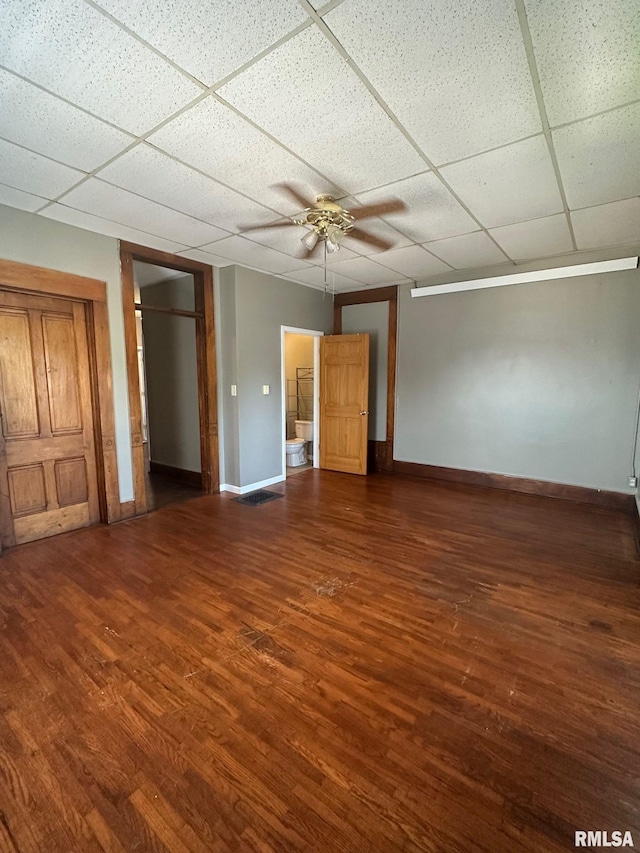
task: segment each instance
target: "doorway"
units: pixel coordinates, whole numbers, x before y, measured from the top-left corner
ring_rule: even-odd
[[[136,324],[143,449],[148,512],[202,494],[197,362],[194,278],[192,274],[134,260],[133,267],[136,306]]]
[[[370,395],[373,408],[368,450],[370,470],[389,472],[393,470],[393,453],[395,410],[397,318],[397,285],[369,290],[336,294],[334,301],[334,321],[333,334],[338,335],[348,332],[367,332],[372,336],[373,348]]]
[[[219,492],[219,474],[213,284],[213,267],[183,257],[121,242],[122,281],[134,479],[134,515],[144,514],[172,495],[155,495],[150,479],[154,468],[157,475],[182,478],[181,488],[196,489],[201,493],[211,494]],[[169,379],[174,376],[183,358],[196,367],[195,384],[192,380],[188,388],[177,388],[173,405],[155,407],[152,397],[162,406]],[[136,287],[136,265],[150,265],[163,271],[164,279]],[[184,440],[179,451],[169,449],[171,433],[184,433],[187,423],[191,424],[190,440]],[[154,369],[148,357],[152,337],[161,364]],[[172,321],[173,356],[167,343],[168,317]],[[139,349],[138,326],[142,327],[142,358]],[[175,488],[168,491],[178,496]],[[197,417],[193,414],[197,402]],[[189,285],[184,284],[188,275]]]
[[[319,331],[281,326],[281,361],[282,383],[282,473],[285,478],[319,466],[319,365],[320,339],[324,333]]]

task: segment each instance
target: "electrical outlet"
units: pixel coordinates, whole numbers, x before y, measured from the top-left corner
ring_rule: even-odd
[[[232,386],[231,384],[231,396],[237,396],[237,385],[233,384]]]
[[[637,488],[638,482],[638,480],[636,476],[629,476],[628,479],[628,486],[631,488]]]
[[[265,395],[269,395],[270,391],[270,386],[268,385],[263,385],[263,394]]]

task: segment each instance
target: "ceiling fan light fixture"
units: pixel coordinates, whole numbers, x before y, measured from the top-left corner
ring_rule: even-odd
[[[334,252],[338,251],[345,236],[345,231],[337,225],[331,225],[327,230],[327,247],[329,252]]]
[[[308,251],[312,251],[318,243],[319,237],[318,233],[314,230],[311,230],[301,238],[301,242]]]

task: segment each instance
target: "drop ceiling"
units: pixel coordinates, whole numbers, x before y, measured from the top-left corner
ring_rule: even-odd
[[[640,7],[637,0],[334,0],[325,4],[297,0],[3,0],[0,9],[0,202],[38,215],[221,266],[238,263],[314,287],[324,286],[324,271],[318,263],[297,259],[300,234],[295,228],[259,232],[246,227],[299,213],[273,184],[292,181],[308,197],[332,192],[349,208],[393,195],[407,202],[407,212],[367,222],[368,230],[395,243],[384,253],[350,238],[327,267],[339,291],[410,281],[430,281],[459,270],[505,267],[553,257],[571,259],[586,251],[616,250],[640,243]]]

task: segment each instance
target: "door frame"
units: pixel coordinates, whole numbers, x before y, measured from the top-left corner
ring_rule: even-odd
[[[120,498],[116,451],[115,424],[111,359],[107,302],[107,284],[103,281],[8,260],[0,260],[0,291],[61,298],[83,304],[85,309],[95,449],[100,521],[106,523],[117,522],[124,516]]]
[[[384,442],[369,441],[370,464],[374,470],[389,472],[393,470],[393,451],[395,419],[397,341],[397,318],[398,286],[394,285],[380,288],[334,294],[333,335],[342,334],[342,310],[343,306],[381,302],[389,302],[388,331],[387,386],[386,437]]]
[[[286,433],[287,423],[286,419],[287,403],[286,369],[285,352],[285,334],[290,333],[314,337],[314,376],[313,409],[314,434],[313,443],[313,468],[319,468],[319,448],[320,434],[319,411],[320,385],[320,338],[326,334],[322,331],[304,329],[281,325],[281,378],[282,400],[282,477],[286,480]]]
[[[212,266],[179,256],[127,242],[120,241],[120,251],[127,378],[129,406],[134,493],[132,515],[141,515],[147,512],[141,402],[137,351],[136,310],[133,265],[134,260],[191,274],[194,278],[195,312],[174,312],[194,317],[196,324],[196,346],[202,486],[203,494],[219,493],[219,461],[216,362],[213,279]]]

